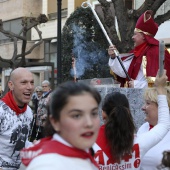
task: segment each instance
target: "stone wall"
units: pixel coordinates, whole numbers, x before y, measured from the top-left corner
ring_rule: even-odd
[[[131,112],[133,116],[136,126],[137,129],[145,122],[144,119],[145,116],[143,111],[141,109],[144,103],[144,100],[143,95],[144,89],[128,88],[113,88],[113,86],[109,85],[98,85],[100,86],[95,86],[95,87],[101,95],[102,99],[103,100],[106,95],[107,94],[113,92],[120,92],[126,95],[129,101]],[[101,115],[101,108],[102,104],[101,102],[99,112],[101,120],[101,124],[103,124],[102,118]]]

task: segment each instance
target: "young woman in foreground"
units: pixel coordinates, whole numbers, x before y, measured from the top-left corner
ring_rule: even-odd
[[[101,126],[97,140],[93,148],[95,151],[95,158],[99,165],[101,170],[107,169],[108,170],[114,170],[112,169],[119,170],[125,169],[134,170],[140,170],[140,164],[141,160],[146,152],[152,147],[156,144],[165,136],[168,131],[169,125],[169,108],[167,103],[166,94],[167,92],[165,87],[167,78],[165,69],[163,74],[160,78],[157,74],[155,85],[157,91],[158,97],[158,124],[148,132],[144,133],[138,137],[134,137],[135,127],[132,116],[130,112],[128,100],[127,100],[126,96],[120,93],[112,93],[107,95],[102,108],[105,116],[105,125]]]
[[[47,137],[39,141],[32,147],[25,149],[21,152],[22,162],[27,166],[28,166],[27,170],[69,170],[97,170],[98,167],[91,154],[91,148],[96,140],[100,126],[100,121],[98,113],[98,107],[101,100],[100,94],[94,89],[84,84],[71,82],[67,82],[57,87],[57,88],[52,94],[49,106],[49,120],[45,129],[48,132]]]

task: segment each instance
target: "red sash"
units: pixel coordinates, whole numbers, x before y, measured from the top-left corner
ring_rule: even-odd
[[[129,76],[133,79],[135,80],[137,76],[141,66],[143,56],[144,56],[146,52],[150,47],[146,42],[136,47],[133,52],[134,54],[134,58],[133,58],[129,68],[128,71]]]

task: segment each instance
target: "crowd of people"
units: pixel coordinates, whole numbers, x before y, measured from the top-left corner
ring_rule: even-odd
[[[95,153],[95,157],[100,167],[99,169],[108,169],[108,167],[111,169],[139,169],[144,167],[141,165],[141,161],[144,160],[145,154],[154,146],[158,143],[164,138],[167,133],[169,129],[169,111],[168,102],[166,97],[167,93],[167,88],[165,88],[167,79],[166,73],[161,77],[156,76],[155,86],[155,90],[157,102],[154,106],[156,108],[151,108],[146,111],[146,115],[152,114],[148,112],[157,112],[157,118],[156,123],[151,130],[147,131],[144,133],[138,134],[134,136],[135,132],[135,126],[130,110],[128,101],[125,95],[118,92],[109,93],[105,98],[102,109],[104,113],[103,114],[105,119],[105,123],[100,129],[98,137],[94,146]],[[151,169],[154,167],[146,167],[144,169]],[[151,96],[155,93],[151,93],[150,96]],[[161,158],[161,152],[160,155]]]
[[[135,136],[136,130],[130,110],[129,102],[126,96],[119,92],[113,92],[106,95],[102,105],[103,117],[105,124],[100,127],[100,121],[98,113],[99,105],[101,101],[101,97],[98,91],[92,87],[81,83],[69,82],[63,83],[55,89],[51,95],[47,115],[47,120],[44,127],[45,133],[45,137],[34,143],[34,145],[24,149],[20,152],[23,164],[27,166],[27,170],[63,169],[74,169],[78,168],[83,170],[88,169],[115,169],[113,168],[122,169],[156,169],[163,167],[168,166],[168,147],[155,147],[164,141],[169,132],[170,119],[169,110],[169,89],[166,85],[167,78],[165,69],[162,76],[157,75],[154,88],[146,88],[144,97],[145,101],[145,105],[141,108],[146,114],[146,120],[149,124],[147,129],[145,125],[145,130],[139,129],[138,133]],[[144,164],[148,152],[150,152],[154,147],[158,148],[152,153],[153,159],[157,156],[159,159],[149,167]],[[157,150],[160,150],[159,155],[154,156]]]
[[[25,165],[27,170],[44,170],[49,169],[76,170],[90,170],[105,169],[110,170],[114,169],[145,170],[153,170],[166,168],[170,168],[170,151],[169,136],[170,116],[169,112],[170,100],[170,89],[166,84],[170,79],[170,54],[165,49],[165,68],[162,75],[159,74],[158,55],[158,49],[159,43],[153,36],[156,34],[158,27],[154,21],[151,11],[146,11],[137,21],[133,36],[134,48],[129,55],[121,57],[122,61],[126,68],[128,73],[131,78],[128,82],[128,86],[132,88],[144,88],[144,97],[145,103],[142,109],[145,114],[145,123],[136,131],[135,124],[131,112],[129,102],[126,96],[119,92],[113,92],[106,95],[103,101],[99,92],[94,87],[78,82],[67,82],[60,84],[57,88],[52,90],[48,80],[44,80],[40,86],[34,87],[34,81],[33,74],[26,68],[19,67],[11,72],[10,79],[8,83],[9,91],[0,100],[0,170],[16,170],[20,168],[21,162]],[[110,56],[109,61],[109,65],[123,87],[127,80],[126,75],[117,60],[118,60],[114,53],[116,46],[110,46],[108,52]],[[147,77],[155,77],[154,82],[154,87],[150,88],[148,86]],[[100,125],[99,108],[102,101],[102,117],[105,124]],[[143,68],[143,56],[145,56],[147,62],[146,67],[146,77]],[[32,107],[28,106],[32,100]]]

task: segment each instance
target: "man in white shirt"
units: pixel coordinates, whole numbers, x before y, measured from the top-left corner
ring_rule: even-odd
[[[125,68],[130,78],[130,80],[127,79],[126,75],[113,51],[116,50],[115,46],[110,46],[108,50],[108,54],[110,55],[109,61],[109,65],[111,69],[117,76],[117,80],[121,83],[122,88],[123,87],[127,80],[128,82],[128,86],[134,88],[143,88],[148,86],[148,81],[147,83],[148,78],[154,79],[156,76],[159,66],[159,41],[154,38],[156,34],[158,29],[158,25],[154,22],[154,20],[152,16],[152,11],[149,10],[140,16],[137,22],[135,27],[134,34],[131,39],[134,41],[134,49],[130,51],[131,52],[127,55],[122,55],[118,56],[120,57]],[[169,52],[165,49],[165,54],[164,67],[167,71],[168,81],[170,81],[170,56]]]

